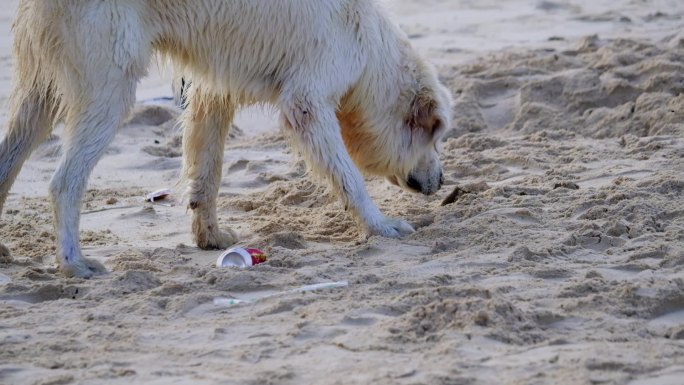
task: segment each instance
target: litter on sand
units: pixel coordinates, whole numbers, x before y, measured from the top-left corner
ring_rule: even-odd
[[[172,194],[172,190],[167,188],[165,189],[161,189],[148,194],[145,197],[145,201],[148,202],[155,202],[157,201],[166,199],[168,196]]]
[[[213,300],[214,305],[229,307],[246,304],[254,304],[264,299],[275,297],[290,293],[298,293],[315,291],[317,290],[332,289],[348,287],[348,281],[339,281],[335,282],[330,282],[307,285],[284,291],[279,292],[262,297],[250,300],[246,300],[231,298],[218,297]]]

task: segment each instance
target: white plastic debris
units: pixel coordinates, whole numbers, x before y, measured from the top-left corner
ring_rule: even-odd
[[[251,301],[249,301],[231,298],[227,298],[219,297],[220,298],[215,298],[213,301],[214,305],[221,306],[229,307],[244,304],[254,303]]]
[[[323,283],[308,285],[297,288],[290,290],[290,292],[307,292],[325,289],[330,289],[347,287],[349,285],[348,281],[339,281],[337,282],[333,282]]]
[[[155,202],[157,201],[166,199],[168,196],[172,194],[172,190],[167,188],[163,189],[161,189],[153,192],[146,195],[145,200],[147,202]]]
[[[308,285],[307,285],[292,289],[275,293],[251,300],[246,300],[231,298],[218,297],[213,300],[214,305],[226,307],[229,307],[246,304],[253,304],[265,299],[292,293],[296,293],[309,292],[319,290],[342,288],[346,287],[349,285],[348,281],[339,281],[337,282],[330,282]]]

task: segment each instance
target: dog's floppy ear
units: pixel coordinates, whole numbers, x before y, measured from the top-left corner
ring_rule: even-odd
[[[411,106],[408,119],[408,124],[411,129],[424,132],[427,135],[431,137],[440,129],[443,123],[436,113],[437,107],[437,102],[432,94],[428,90],[422,89],[416,95]]]

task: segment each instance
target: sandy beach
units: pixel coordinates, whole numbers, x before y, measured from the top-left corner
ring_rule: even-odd
[[[179,110],[164,97],[171,97],[171,71],[160,62],[139,87],[137,107],[93,172],[82,210],[81,233],[85,256],[101,261],[111,273],[88,280],[62,278],[54,267],[54,236],[47,187],[61,154],[61,127],[34,152],[17,179],[0,218],[0,240],[13,255],[0,261],[0,385],[132,384],[600,384],[675,385],[684,384],[684,3],[680,0],[550,1],[388,0],[387,5],[416,48],[438,67],[440,76],[454,95],[454,121],[441,150],[447,184],[433,197],[405,193],[381,179],[368,179],[370,194],[386,214],[407,219],[418,231],[400,240],[365,236],[324,184],[309,176],[278,130],[274,111],[252,109],[242,112],[227,143],[219,201],[219,224],[236,230],[242,246],[260,247],[270,256],[266,263],[247,269],[214,267],[219,251],[200,251],[191,241],[190,216],[180,190],[158,203],[144,203],[145,193],[176,186],[181,164]],[[18,0],[8,0],[0,11],[0,135],[4,135],[13,70],[11,23]],[[303,292],[302,286],[343,281],[338,287]]]

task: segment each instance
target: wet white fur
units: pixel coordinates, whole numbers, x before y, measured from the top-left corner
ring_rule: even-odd
[[[193,234],[200,248],[224,248],[237,241],[233,232],[220,232],[216,216],[216,199],[220,181],[224,142],[236,108],[253,103],[269,103],[281,109],[283,129],[314,171],[329,180],[347,207],[370,234],[397,237],[414,231],[406,221],[384,217],[367,193],[361,172],[385,176],[405,188],[407,177],[420,183],[420,191],[428,195],[438,189],[441,170],[435,144],[450,121],[450,99],[447,91],[437,80],[434,70],[414,52],[403,33],[389,19],[375,0],[193,0],[23,0],[20,5],[14,28],[15,37],[16,81],[8,130],[0,146],[0,211],[15,177],[31,150],[47,136],[58,121],[66,123],[64,154],[50,184],[58,246],[57,259],[65,274],[87,277],[103,268],[83,257],[79,244],[79,212],[88,177],[133,104],[137,81],[144,76],[153,54],[162,54],[192,80],[184,122],[184,177],[189,187],[189,200],[193,213]]]

